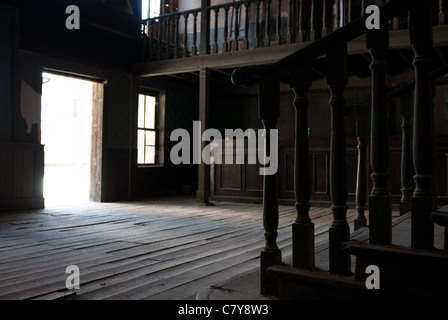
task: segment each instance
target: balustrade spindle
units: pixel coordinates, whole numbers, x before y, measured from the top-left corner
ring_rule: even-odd
[[[281,0],[277,0],[277,5],[276,24],[276,30],[275,43],[276,45],[280,45],[281,43]]]
[[[386,27],[387,21],[382,21],[380,30],[369,30],[366,35],[366,42],[369,49],[372,60],[370,67],[372,75],[372,84],[371,130],[371,151],[370,156],[371,160],[373,187],[369,198],[370,242],[377,244],[391,244],[392,238],[392,214],[390,194],[388,188],[389,144],[387,103],[386,96],[386,55],[389,44],[389,29]]]
[[[189,15],[190,14],[186,13],[182,16],[184,16],[184,43],[182,51],[182,57],[186,58],[188,51],[188,17]]]
[[[266,6],[266,10],[265,29],[264,47],[269,47],[270,45],[270,10],[271,0],[266,0],[265,4]]]
[[[171,21],[170,17],[167,17],[166,20],[165,41],[165,47],[166,45],[165,52],[165,59],[169,59],[170,51],[170,25]]]
[[[327,1],[325,0],[323,2],[323,6],[322,23],[322,36],[328,35],[326,34],[328,33],[327,26]]]
[[[228,20],[229,10],[229,6],[225,6],[224,8],[225,12],[224,27],[224,39],[222,47],[222,51],[225,52],[227,52],[229,48],[228,47]]]
[[[215,17],[214,20],[214,36],[213,49],[213,53],[218,53],[218,24],[219,18],[218,20],[219,14],[219,8],[214,8]]]
[[[245,50],[249,49],[249,13],[250,3],[248,2],[244,4],[245,8],[245,15],[244,32],[243,49]]]
[[[410,121],[412,114],[412,97],[410,94],[406,94],[401,97],[401,103],[400,107],[402,122],[401,129],[402,127],[402,142],[401,165],[401,186],[402,196],[400,202],[400,216],[410,211],[411,209],[412,175],[412,167],[411,144],[411,125]]]
[[[198,13],[199,12],[195,11],[193,13],[193,41],[192,52],[192,56],[196,56],[197,54],[197,19]]]
[[[347,21],[349,24],[352,20],[352,0],[348,0],[347,16]]]
[[[315,7],[316,5],[316,1],[313,0],[311,3],[311,11],[310,20],[311,18],[310,25],[309,41],[314,41],[316,38],[316,20],[317,20],[315,15],[316,13]]]
[[[298,27],[297,42],[303,42],[304,40],[303,36],[304,38],[303,25],[302,27],[303,21],[303,10],[304,6],[303,4],[303,0],[300,0],[299,7],[299,11],[298,13],[299,17],[298,22]]]
[[[239,43],[239,22],[239,8],[240,8],[239,4],[235,4],[234,8],[235,12],[234,27],[234,51],[238,51]]]
[[[293,6],[293,2],[292,0],[288,0],[288,7],[287,24],[286,43],[289,44],[293,43],[292,42],[292,34],[291,30],[292,26],[292,20]]]
[[[308,131],[308,107],[309,103],[308,96],[308,92],[311,85],[311,68],[309,65],[300,67],[300,71],[295,71],[291,76],[291,86],[295,95],[294,103],[295,113],[295,143],[294,166],[294,191],[296,203],[295,204],[297,215],[295,222],[292,229],[293,239],[293,266],[310,268],[314,267],[315,256],[314,255],[314,225],[311,221],[309,214],[310,205],[309,201],[311,180],[310,175]]]
[[[414,109],[413,117],[414,121],[413,128],[413,161],[415,172],[414,180],[415,182],[415,188],[412,198],[412,229],[411,244],[412,248],[429,249],[433,247],[434,239],[434,228],[430,218],[431,212],[435,209],[433,199],[434,144],[435,139],[434,132],[433,105],[431,94],[431,79],[430,75],[431,65],[432,30],[431,11],[431,5],[425,1],[417,0],[411,5],[410,16],[410,35],[414,58],[413,64],[415,72],[415,86]]]
[[[259,48],[260,34],[259,26],[260,12],[260,0],[259,0],[255,2],[256,9],[255,10],[255,17],[254,28],[255,26],[254,35],[254,48]]]
[[[330,164],[330,194],[332,202],[331,208],[333,215],[333,221],[329,230],[330,272],[332,273],[345,274],[349,272],[350,266],[350,256],[342,250],[343,243],[349,240],[350,236],[350,230],[346,219],[347,207],[347,181],[345,128],[344,121],[345,108],[344,92],[347,81],[347,46],[345,42],[343,45],[328,50],[327,55],[327,64],[328,68],[327,77],[327,81],[331,96],[329,103],[331,111]]]
[[[178,15],[175,16],[174,35],[174,48],[173,57],[174,59],[178,58],[179,43],[179,24],[180,16]]]
[[[439,6],[438,21],[438,25],[444,25],[445,17],[443,5],[443,0],[439,0]]]
[[[357,121],[356,134],[358,142],[357,148],[358,150],[357,181],[356,186],[356,205],[357,215],[354,222],[354,229],[356,230],[367,225],[367,221],[365,215],[367,196],[367,138],[369,134],[368,131],[369,126],[368,123],[369,118],[368,113],[368,109],[365,108],[357,111]]]
[[[159,60],[161,59],[162,45],[162,37],[163,19],[160,17],[159,16],[158,23],[158,31],[157,48],[157,60]]]
[[[266,241],[265,246],[260,255],[261,267],[261,293],[276,293],[275,280],[268,276],[266,269],[281,262],[281,251],[278,246],[276,241],[278,233],[277,231],[279,221],[277,187],[277,173],[263,176],[263,224],[265,231],[265,237]],[[280,101],[280,83],[276,76],[269,73],[260,75],[259,86],[259,117],[265,129],[265,156],[273,156],[270,146],[271,134],[270,129],[275,129],[279,115]]]

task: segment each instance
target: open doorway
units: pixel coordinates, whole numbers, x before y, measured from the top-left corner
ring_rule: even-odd
[[[90,189],[91,167],[92,114],[92,107],[94,83],[89,81],[48,73],[43,73],[42,95],[41,140],[45,147],[44,188],[44,195],[46,206],[61,205],[88,202]]]

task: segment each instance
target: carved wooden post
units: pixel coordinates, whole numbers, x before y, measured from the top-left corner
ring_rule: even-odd
[[[224,26],[224,38],[222,47],[222,51],[223,53],[228,51],[228,22],[229,10],[229,6],[225,6],[224,9],[225,13]]]
[[[205,55],[210,53],[210,11],[208,7],[210,6],[210,0],[201,0],[201,19],[200,26],[201,30],[200,37],[200,45],[199,52],[201,55]]]
[[[260,37],[259,31],[260,33],[259,28],[260,8],[260,0],[259,0],[255,2],[256,8],[256,12],[254,26],[255,24],[254,39],[254,48],[259,48],[259,42],[260,40],[259,35]]]
[[[431,5],[427,1],[417,0],[411,5],[410,16],[410,35],[412,47],[415,55],[413,63],[415,71],[415,89],[413,137],[413,160],[415,172],[414,180],[415,182],[415,188],[412,199],[412,231],[411,244],[413,248],[432,248],[434,239],[433,233],[434,231],[430,218],[430,214],[433,210],[433,181],[434,159],[434,143],[435,138],[434,133],[433,104],[431,100],[431,80],[430,76],[431,64],[430,52],[432,43]]]
[[[248,2],[244,4],[245,8],[245,16],[244,31],[243,50],[245,50],[249,49],[249,13],[250,3]]]
[[[214,36],[213,49],[213,53],[218,53],[218,28],[219,8],[214,8],[214,14],[215,12],[214,18],[215,16],[214,25]]]
[[[314,225],[311,221],[309,214],[310,205],[309,201],[310,193],[310,175],[308,131],[308,107],[309,103],[308,96],[308,92],[311,85],[311,66],[304,66],[291,75],[291,86],[295,94],[294,104],[296,117],[295,122],[295,146],[294,169],[294,189],[296,204],[297,216],[292,230],[293,240],[293,266],[310,268],[314,267]]]
[[[367,196],[367,140],[369,127],[368,122],[369,118],[368,115],[369,109],[365,108],[357,111],[357,122],[356,133],[358,141],[357,149],[358,149],[357,181],[356,186],[356,205],[357,215],[354,222],[354,230],[356,230],[367,225],[367,221],[365,215]]]
[[[184,43],[182,51],[182,57],[184,57],[184,59],[187,55],[188,49],[188,18],[189,14],[187,13],[185,13],[184,16]]]
[[[175,31],[174,38],[174,53],[173,57],[174,59],[178,58],[179,43],[179,24],[180,16],[178,15],[175,16],[175,20],[174,33]]]
[[[275,293],[276,289],[275,280],[267,275],[266,270],[270,267],[281,262],[281,251],[278,247],[276,242],[279,219],[278,210],[278,203],[277,172],[276,174],[263,176],[264,185],[263,190],[263,223],[265,231],[265,237],[266,241],[264,249],[262,250],[260,258],[261,262],[261,293]],[[271,134],[270,129],[274,129],[279,118],[280,88],[279,81],[273,74],[265,73],[260,76],[259,85],[259,117],[263,124],[265,131],[265,155],[272,157],[270,146]]]
[[[389,44],[388,29],[386,24],[382,21],[380,29],[368,31],[366,35],[366,43],[372,58],[372,62],[370,66],[372,77],[371,131],[370,157],[371,161],[373,186],[369,199],[369,239],[371,243],[380,244],[390,244],[392,240],[392,211],[390,195],[388,188],[389,145],[387,112],[386,93],[386,54]]]
[[[402,142],[401,165],[401,177],[402,195],[400,203],[400,215],[402,215],[410,211],[411,211],[411,207],[412,177],[412,167],[411,144],[411,125],[410,121],[412,113],[412,99],[411,94],[406,94],[401,97],[401,102],[400,109],[401,107],[402,129]]]
[[[264,44],[265,47],[269,47],[270,45],[270,10],[271,0],[266,0],[266,4],[265,2],[266,8],[265,29],[265,33]]]
[[[280,45],[281,43],[281,0],[277,0],[277,6],[276,25],[276,30],[275,43],[276,45]]]
[[[198,11],[194,11],[193,14],[193,41],[192,52],[192,56],[196,56],[198,52],[197,51],[197,21]]]
[[[344,91],[347,81],[347,45],[345,43],[337,47],[330,49],[327,53],[327,65],[328,67],[327,80],[331,96],[329,103],[331,108],[331,134],[330,157],[330,192],[332,203],[331,209],[333,214],[333,222],[329,230],[330,272],[344,274],[348,272],[350,267],[350,256],[342,250],[343,243],[349,240],[350,234],[349,226],[346,219],[347,207],[346,203],[347,199],[346,151],[346,147],[344,123],[344,108],[345,104],[344,95]]]
[[[239,43],[238,37],[239,37],[239,15],[239,11],[240,5],[237,3],[235,3],[234,8],[235,12],[234,25],[234,51],[238,51]]]

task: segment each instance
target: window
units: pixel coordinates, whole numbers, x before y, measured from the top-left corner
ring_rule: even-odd
[[[144,19],[156,17],[160,15],[160,9],[161,5],[160,0],[142,0],[142,19]]]
[[[139,94],[138,111],[137,147],[137,164],[157,164],[157,101],[157,95]]]

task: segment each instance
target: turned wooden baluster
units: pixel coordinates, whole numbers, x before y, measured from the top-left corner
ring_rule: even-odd
[[[260,37],[259,21],[260,17],[260,0],[259,0],[255,2],[255,19],[254,24],[255,28],[254,33],[254,48],[259,48],[260,44],[259,45]]]
[[[346,157],[346,147],[344,123],[344,109],[345,105],[344,94],[344,90],[347,83],[347,45],[343,44],[327,51],[327,81],[331,95],[329,103],[331,108],[331,127],[330,162],[330,194],[332,202],[331,208],[333,215],[333,221],[329,231],[329,249],[330,273],[344,274],[349,272],[350,264],[350,256],[342,250],[343,243],[349,240],[350,236],[350,230],[346,219],[347,207],[347,190]]]
[[[239,47],[239,22],[240,24],[239,17],[239,9],[240,7],[238,3],[236,3],[234,7],[235,12],[234,25],[234,43],[233,48],[234,46],[234,51],[238,51]]]
[[[213,49],[213,53],[218,53],[218,30],[219,12],[219,8],[214,8],[214,14],[215,12],[214,18],[215,16],[214,23],[214,36]]]
[[[166,21],[165,39],[165,46],[166,44],[165,51],[165,59],[169,59],[170,51],[170,28],[171,18],[167,16]]]
[[[159,60],[161,59],[162,45],[162,34],[163,24],[163,20],[160,16],[158,22],[158,31],[157,48],[157,60]]]
[[[366,43],[372,57],[372,61],[370,67],[372,73],[371,133],[370,155],[372,172],[373,187],[369,199],[369,218],[370,242],[378,244],[390,244],[392,240],[392,213],[390,193],[388,189],[389,144],[388,129],[388,120],[386,96],[386,54],[389,44],[388,28],[386,22],[382,22],[380,30],[371,30],[366,33]]]
[[[326,17],[327,13],[327,9],[326,5],[327,1],[325,0],[323,2],[323,7],[322,26],[322,36],[328,35],[326,34],[328,33],[327,26],[327,19]]]
[[[357,110],[357,123],[356,132],[358,143],[357,147],[358,151],[357,179],[356,188],[356,205],[357,215],[354,222],[354,231],[367,225],[367,220],[365,216],[366,203],[367,199],[367,140],[369,127],[368,123],[369,119],[368,112],[371,110],[365,108]]]
[[[192,56],[196,56],[197,54],[197,21],[198,11],[194,11],[193,14],[193,41],[192,52]]]
[[[224,9],[225,13],[224,26],[224,38],[222,48],[222,52],[227,52],[229,48],[228,41],[228,22],[229,10],[229,6],[225,6]]]
[[[175,18],[174,33],[175,31],[174,38],[174,50],[173,57],[174,59],[178,58],[179,43],[179,24],[180,16],[176,14]]]
[[[281,43],[281,0],[277,0],[277,6],[276,25],[276,30],[275,43],[276,45],[280,45]]]
[[[400,106],[401,110],[402,126],[401,124],[402,132],[402,143],[401,166],[401,186],[402,196],[400,202],[400,215],[402,215],[410,211],[411,211],[411,207],[412,177],[412,167],[411,144],[411,125],[410,121],[412,114],[412,98],[411,94],[406,94],[401,97],[401,104]]]
[[[297,42],[302,42],[304,41],[304,37],[303,26],[302,27],[303,21],[303,11],[304,9],[303,0],[300,0],[299,5],[299,15],[297,40]]]
[[[438,25],[444,25],[445,16],[444,11],[443,4],[443,0],[439,0],[439,8],[438,21]]]
[[[288,44],[292,43],[292,31],[291,33],[292,23],[293,6],[293,2],[292,0],[288,0],[288,9],[287,22],[287,26],[286,43]]]
[[[431,91],[431,79],[430,75],[431,67],[432,28],[431,19],[431,5],[426,1],[417,0],[411,5],[410,16],[410,37],[413,51],[415,55],[413,63],[415,71],[415,87],[413,137],[413,161],[415,173],[414,179],[415,183],[415,188],[412,198],[412,231],[411,244],[413,248],[419,248],[428,249],[433,247],[434,239],[434,230],[430,218],[430,214],[433,210],[433,181],[434,159],[434,143],[435,138],[434,131],[433,106]]]
[[[186,13],[182,16],[184,16],[184,42],[182,50],[182,57],[186,58],[188,51],[188,18],[189,14],[187,13]]]
[[[245,8],[245,14],[244,31],[243,50],[245,50],[249,49],[249,13],[250,3],[248,2],[244,4]]]
[[[291,75],[291,86],[295,95],[294,103],[295,111],[295,146],[294,169],[294,191],[295,195],[297,216],[292,228],[293,240],[293,266],[310,268],[314,267],[314,225],[311,221],[309,214],[310,205],[309,201],[310,195],[310,175],[308,131],[308,107],[309,103],[308,96],[308,92],[311,85],[311,66],[305,65]]]
[[[265,30],[264,46],[267,47],[271,46],[270,45],[270,10],[271,0],[266,0],[265,4],[266,8]]]
[[[263,176],[263,224],[265,231],[265,246],[260,255],[261,267],[261,293],[276,293],[275,279],[268,276],[266,270],[270,267],[281,262],[281,250],[279,249],[276,241],[278,233],[277,232],[279,220],[278,207],[278,201],[277,173]],[[265,73],[260,76],[259,83],[259,117],[265,129],[265,155],[272,157],[270,148],[271,134],[270,129],[275,129],[277,121],[279,117],[280,93],[280,86],[279,81],[274,74]]]

